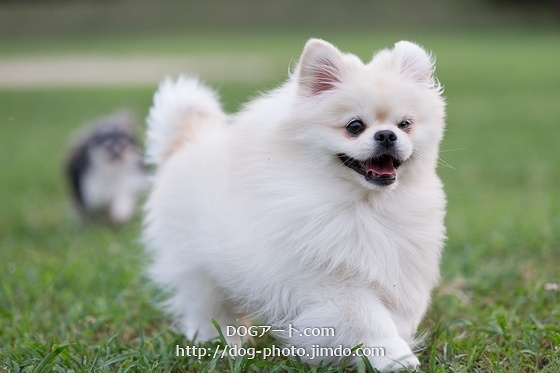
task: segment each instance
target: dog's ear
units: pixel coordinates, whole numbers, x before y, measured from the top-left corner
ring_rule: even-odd
[[[415,43],[405,41],[397,42],[392,52],[393,57],[393,61],[400,73],[407,77],[417,82],[428,83],[431,81],[434,70],[434,62],[429,53]]]
[[[306,44],[299,62],[297,70],[297,77],[298,83],[304,94],[309,95],[316,95],[335,88],[337,84],[341,82],[341,70],[344,63],[341,57],[341,52],[331,44],[325,41],[318,39],[310,39]]]

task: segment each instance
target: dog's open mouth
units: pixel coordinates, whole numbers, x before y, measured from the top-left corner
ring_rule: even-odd
[[[348,167],[364,177],[370,183],[381,186],[387,186],[393,184],[396,180],[396,171],[402,162],[389,154],[385,154],[380,156],[371,158],[365,161],[358,160],[341,153],[337,155],[344,165]]]

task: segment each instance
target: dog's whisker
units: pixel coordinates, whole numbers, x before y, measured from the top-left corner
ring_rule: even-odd
[[[464,147],[460,148],[456,148],[452,149],[440,150],[440,153],[456,151],[462,150],[466,150],[469,148],[467,147]]]
[[[438,157],[438,164],[445,167],[449,168],[455,171],[457,170],[457,169],[442,159]]]
[[[437,160],[437,164],[444,167],[449,168],[453,170],[456,170],[456,168],[451,165],[444,160],[440,157],[438,157]],[[412,154],[411,157],[413,157],[417,159],[421,159],[420,158],[423,154],[427,154],[427,152],[422,152],[421,150],[415,149]]]

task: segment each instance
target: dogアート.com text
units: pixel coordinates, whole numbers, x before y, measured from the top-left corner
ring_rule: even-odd
[[[335,337],[335,328],[331,327],[308,327],[301,329],[296,329],[292,324],[288,324],[287,327],[273,327],[269,325],[260,325],[246,326],[242,325],[238,326],[232,326],[230,325],[226,326],[226,336],[229,337],[235,336],[244,337],[263,337],[267,332],[278,333],[283,337],[290,338],[294,336],[307,337]]]

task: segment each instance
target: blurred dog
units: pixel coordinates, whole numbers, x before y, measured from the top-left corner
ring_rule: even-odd
[[[335,335],[277,335],[285,342],[309,352],[316,346],[328,348],[363,346],[384,348],[385,357],[369,357],[373,367],[385,371],[418,367],[419,361],[412,351],[414,335],[428,305],[432,289],[438,281],[440,255],[445,237],[444,219],[446,198],[436,171],[439,143],[443,136],[445,107],[439,84],[433,76],[434,64],[429,54],[415,43],[399,42],[392,49],[379,51],[366,65],[355,55],[343,53],[325,41],[310,39],[290,80],[280,87],[250,102],[238,113],[229,117],[223,112],[215,93],[196,79],[181,77],[177,81],[165,80],[156,94],[148,120],[147,156],[158,168],[146,209],[144,237],[154,258],[148,273],[159,284],[172,292],[167,304],[186,336],[203,340],[217,335],[209,320],[214,317],[223,327],[236,324],[241,315],[250,315],[271,325],[302,330],[319,327],[334,327]],[[324,356],[325,360],[339,362],[343,356]],[[300,357],[309,361],[309,354]]]
[[[129,113],[122,111],[96,120],[89,124],[77,137],[72,145],[65,164],[66,175],[77,207],[84,218],[99,220],[114,225],[121,225],[130,219],[135,211],[138,198],[147,186],[147,170],[143,162],[141,151],[134,137],[133,130],[135,123],[133,116]]]

